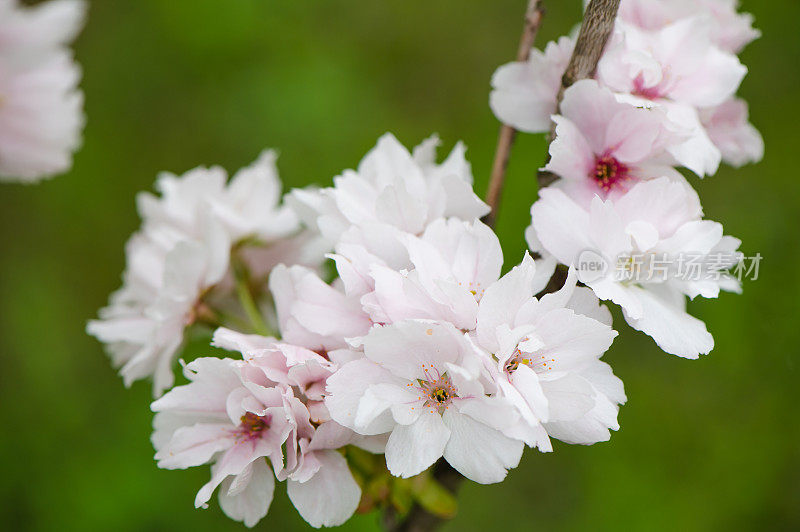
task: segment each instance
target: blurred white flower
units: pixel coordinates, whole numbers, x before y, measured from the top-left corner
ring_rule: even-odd
[[[279,250],[266,260],[259,256],[259,266],[270,265],[297,256],[294,247],[285,245],[298,231],[299,225],[292,212],[280,204],[280,184],[274,166],[274,155],[267,150],[250,166],[238,172],[228,185],[226,172],[218,167],[193,169],[181,176],[165,173],[159,176],[156,186],[162,196],[142,192],[137,199],[143,226],[127,244],[127,263],[122,286],[111,298],[110,305],[100,312],[100,319],[91,321],[86,330],[105,344],[127,385],[138,379],[154,376],[154,394],[159,395],[174,383],[172,365],[183,340],[185,328],[198,320],[204,319],[218,292],[228,293],[234,289],[229,260],[232,248],[244,242],[256,242],[254,248],[269,250],[274,244]]]
[[[53,0],[34,7],[23,7],[15,0],[0,0],[0,180],[30,183],[67,171],[72,163],[72,154],[81,143],[81,130],[84,123],[82,93],[77,89],[81,73],[67,45],[73,41],[82,26],[87,4],[81,0]]]

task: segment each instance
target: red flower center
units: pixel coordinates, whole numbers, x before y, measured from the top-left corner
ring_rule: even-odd
[[[628,179],[629,175],[629,168],[612,156],[606,155],[597,159],[594,172],[592,177],[601,189],[607,192],[613,188],[619,183]]]
[[[240,429],[243,436],[252,438],[260,435],[264,431],[268,429],[270,425],[270,420],[269,416],[259,416],[252,412],[247,412],[240,419],[241,422]]]

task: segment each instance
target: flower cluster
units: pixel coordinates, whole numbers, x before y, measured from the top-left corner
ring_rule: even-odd
[[[71,165],[72,152],[78,147],[84,119],[82,113],[83,97],[77,86],[81,72],[66,45],[73,40],[82,26],[86,5],[82,0],[54,0],[35,7],[21,7],[16,0],[0,0],[0,180],[9,181],[32,182],[66,171]]]
[[[629,324],[651,336],[665,352],[693,359],[713,349],[713,339],[702,322],[686,313],[686,296],[717,297],[720,290],[739,291],[739,285],[729,276],[693,283],[669,275],[644,280],[636,275],[619,278],[581,270],[581,257],[592,253],[609,264],[621,256],[727,255],[730,262],[719,266],[724,269],[739,263],[738,240],[724,235],[719,223],[702,220],[702,210],[697,196],[678,167],[702,177],[716,173],[721,161],[737,166],[762,159],[764,147],[759,133],[748,122],[747,103],[734,96],[747,70],[735,55],[760,34],[752,26],[752,16],[737,13],[735,0],[622,0],[615,26],[592,79],[579,81],[567,89],[558,103],[561,79],[576,41],[568,36],[547,45],[544,53],[534,50],[528,61],[501,66],[494,75],[491,105],[499,120],[527,132],[555,131],[545,169],[559,178],[532,207],[532,223],[527,234],[530,249],[578,269],[578,277],[601,299],[619,303]]]
[[[471,169],[461,142],[439,163],[435,135],[410,151],[386,133],[356,167],[334,178],[332,187],[295,189],[283,195],[271,150],[229,179],[222,168],[198,168],[179,176],[164,173],[157,180],[158,195],[143,192],[137,200],[143,227],[129,240],[123,285],[87,329],[104,344],[127,385],[138,379],[153,378],[154,444],[159,467],[178,469],[210,464],[211,478],[196,494],[195,506],[206,508],[215,490],[224,513],[252,527],[267,514],[278,479],[301,516],[314,527],[342,525],[356,510],[397,504],[388,490],[408,490],[422,504],[421,490],[441,488],[426,470],[438,462],[479,483],[498,483],[518,464],[525,446],[551,452],[553,439],[587,445],[608,440],[626,399],[622,382],[601,359],[617,335],[604,299],[618,304],[630,326],[649,334],[665,352],[691,358],[710,352],[714,343],[703,322],[686,313],[686,297],[717,297],[721,290],[739,291],[739,280],[727,271],[740,263],[739,240],[724,235],[721,224],[704,219],[699,199],[678,166],[702,176],[713,174],[722,159],[736,165],[761,158],[763,147],[758,133],[747,122],[746,105],[733,97],[745,71],[735,54],[758,34],[730,0],[623,0],[617,24],[593,78],[576,82],[559,98],[561,79],[576,43],[565,36],[528,60],[498,69],[490,104],[502,121],[525,131],[555,130],[546,170],[560,178],[535,201],[526,238],[532,251],[503,275],[504,257],[497,234],[480,220],[491,210],[473,191]],[[174,370],[185,339],[202,327],[213,334],[212,345],[227,352],[226,358],[206,357],[181,362],[186,382],[175,386]],[[672,266],[689,257],[709,265],[714,275],[680,275]]]
[[[281,186],[275,166],[275,152],[265,151],[253,165],[239,171],[228,183],[225,170],[218,167],[193,169],[181,176],[165,173],[158,177],[157,185],[162,197],[142,192],[137,199],[138,209],[143,221],[142,227],[126,244],[127,264],[123,277],[123,286],[111,296],[109,306],[100,311],[100,319],[90,322],[87,331],[106,344],[114,365],[119,366],[126,385],[143,378],[152,377],[156,396],[174,384],[173,365],[184,338],[184,329],[196,322],[219,323],[219,317],[231,307],[230,295],[238,292],[249,299],[248,308],[259,304],[252,300],[251,284],[266,276],[274,264],[287,261],[314,261],[313,246],[299,230],[299,224],[293,212],[281,204]]]
[[[525,445],[551,451],[551,438],[584,445],[607,440],[617,427],[617,409],[625,400],[622,383],[600,359],[615,337],[609,313],[587,287],[578,287],[574,271],[559,291],[537,298],[553,274],[554,260],[534,261],[527,253],[520,264],[501,277],[503,258],[497,235],[479,220],[489,209],[473,192],[471,171],[460,142],[442,164],[436,163],[436,137],[426,140],[411,153],[387,134],[354,170],[345,171],[330,188],[293,190],[282,206],[272,152],[265,152],[254,165],[239,172],[227,185],[224,170],[197,168],[180,177],[167,174],[158,179],[161,198],[145,193],[138,199],[144,227],[129,242],[125,283],[88,331],[105,343],[126,382],[152,375],[156,394],[153,442],[159,467],[182,468],[212,463],[212,478],[198,493],[194,504],[205,507],[216,488],[223,512],[251,527],[267,513],[276,480],[286,481],[288,494],[301,516],[314,526],[340,525],[357,509],[362,493],[342,450],[353,446],[384,455],[389,474],[405,478],[420,474],[441,458],[469,479],[483,483],[500,482],[519,461]],[[183,366],[188,383],[172,388],[174,360],[188,328],[197,323],[224,324],[242,290],[251,296],[242,302],[256,317],[244,330],[219,327],[212,344],[232,353],[232,358],[198,358]],[[328,251],[338,274],[331,284],[304,257],[320,256],[320,247]],[[258,254],[243,254],[247,248],[278,248],[269,261]],[[280,340],[265,332],[274,327]]]

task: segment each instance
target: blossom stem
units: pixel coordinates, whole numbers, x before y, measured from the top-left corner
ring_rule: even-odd
[[[502,125],[499,132],[496,150],[486,197],[486,201],[492,210],[484,218],[484,222],[491,227],[494,226],[501,198],[504,181],[511,150],[516,134],[516,129],[508,125]],[[535,40],[544,11],[540,0],[529,0],[525,16],[525,23],[516,58],[520,62],[527,61]]]
[[[270,332],[261,313],[256,304],[251,290],[249,284],[247,268],[239,261],[235,260],[233,265],[236,287],[236,291],[241,305],[247,315],[254,330],[258,334],[265,336],[269,336]]]

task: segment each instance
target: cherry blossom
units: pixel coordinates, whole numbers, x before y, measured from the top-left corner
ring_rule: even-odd
[[[556,127],[556,136],[550,147],[551,158],[544,169],[564,178],[558,184],[570,196],[588,204],[595,195],[615,198],[640,181],[668,175],[677,180],[683,180],[682,176],[668,165],[673,161],[666,149],[683,141],[682,137],[670,131],[666,114],[658,109],[648,109],[617,101],[613,93],[592,80],[584,80],[576,83],[565,92],[561,107],[561,114],[553,117]]]
[[[159,466],[170,469],[191,467],[213,462],[211,480],[199,490],[195,502],[196,507],[205,507],[214,490],[219,487],[220,506],[227,515],[252,527],[267,513],[274,490],[275,477],[286,482],[289,496],[303,518],[315,527],[340,525],[352,515],[360,499],[360,491],[342,455],[332,450],[350,443],[359,444],[359,436],[331,421],[321,422],[312,420],[311,403],[322,398],[320,384],[335,366],[318,354],[266,338],[220,329],[215,334],[215,345],[234,350],[242,350],[246,360],[202,358],[189,363],[184,370],[190,384],[174,388],[152,404],[155,413],[153,441]]]
[[[723,50],[733,53],[739,53],[748,44],[760,36],[760,32],[753,28],[753,16],[747,13],[737,13],[738,0],[623,0],[620,5],[619,16],[624,21],[649,31],[658,30],[679,19],[696,17],[701,18],[709,24],[712,41]]]
[[[73,41],[83,25],[86,8],[85,2],[78,0],[53,0],[34,7],[20,6],[17,0],[0,0],[0,180],[31,183],[67,171],[72,163],[72,154],[81,142],[81,130],[84,123],[82,94],[77,87],[82,74],[67,45]]]
[[[664,178],[639,183],[615,202],[595,197],[587,210],[558,189],[541,190],[539,201],[532,206],[533,227],[545,251],[564,264],[580,266],[587,259],[607,265],[604,272],[586,268],[578,268],[579,279],[588,285],[600,299],[612,301],[622,306],[627,323],[651,336],[662,349],[668,353],[690,358],[707,353],[713,348],[714,342],[704,323],[685,312],[686,296],[716,298],[721,290],[738,291],[738,285],[727,275],[687,275],[675,270],[683,260],[691,257],[709,265],[718,257],[716,268],[721,272],[737,264],[742,258],[736,251],[740,241],[724,235],[720,223],[702,220],[702,210],[696,193],[687,185]],[[668,267],[657,266],[655,262],[664,262]]]
[[[272,271],[269,283],[269,287],[275,302],[280,330],[283,338],[292,343],[314,350],[325,351],[347,347],[347,338],[365,335],[372,323],[368,316],[362,309],[358,298],[349,297],[341,290],[327,284],[312,270],[298,265],[288,267],[280,265]]]
[[[701,120],[712,141],[720,151],[725,162],[735,167],[739,167],[749,163],[759,162],[763,158],[764,152],[764,144],[762,136],[748,120],[748,106],[745,101],[737,98],[733,98],[715,107],[701,110]]]
[[[470,343],[452,325],[428,321],[404,321],[388,326],[373,328],[363,341],[365,358],[348,362],[328,379],[326,403],[334,420],[361,434],[390,433],[385,452],[387,467],[392,474],[403,477],[418,475],[442,456],[464,476],[480,483],[501,482],[509,469],[518,465],[524,444],[504,435],[502,431],[511,428],[518,420],[518,413],[505,400],[485,395],[493,390]]]
[[[374,323],[389,323],[406,319],[440,319],[451,323],[464,330],[474,329],[479,300],[488,286],[499,278],[503,260],[499,241],[492,230],[479,221],[469,223],[454,219],[448,220],[441,219],[431,224],[421,237],[408,236],[405,241],[413,268],[398,271],[381,265],[373,265],[371,273],[375,286],[375,290],[361,299]]]
[[[438,137],[432,137],[415,148],[412,155],[389,133],[380,138],[375,148],[366,155],[356,170],[347,170],[334,179],[334,187],[317,190],[295,189],[291,195],[292,205],[309,227],[319,231],[334,245],[342,234],[352,225],[384,224],[410,234],[421,234],[429,223],[440,217],[456,217],[470,221],[487,214],[488,208],[473,192],[470,164],[464,159],[465,147],[459,142],[443,163],[435,164],[436,147],[439,143]]]
[[[524,260],[496,283],[488,287],[480,303],[474,341],[493,357],[486,357],[487,365],[503,395],[519,409],[523,422],[513,429],[519,438],[543,451],[552,451],[549,435],[569,443],[590,444],[610,439],[609,429],[617,430],[618,405],[626,401],[621,381],[613,375],[609,366],[598,359],[608,350],[617,333],[611,329],[611,316],[607,308],[601,305],[589,289],[576,287],[576,277],[572,272],[563,287],[557,292],[536,299],[536,277],[534,261],[527,254]]]
[[[561,79],[574,49],[575,41],[568,37],[562,37],[557,41],[549,42],[543,52],[533,48],[527,62],[512,62],[498,68],[493,75],[491,83],[493,88],[490,97],[490,107],[499,120],[522,131],[533,133],[549,131],[551,126],[551,116],[557,112],[557,96],[561,86]]]
[[[300,228],[293,213],[280,205],[280,183],[275,172],[273,152],[264,152],[253,165],[238,172],[228,185],[226,172],[218,167],[193,169],[181,176],[165,173],[159,176],[156,186],[161,194],[141,193],[136,200],[143,227],[132,236],[126,248],[127,261],[122,287],[112,295],[109,306],[100,311],[100,319],[89,322],[86,330],[106,345],[115,366],[119,366],[126,385],[143,378],[154,376],[154,394],[159,395],[174,382],[172,367],[183,338],[186,327],[204,318],[218,292],[233,291],[230,267],[231,249],[244,241],[257,242],[263,247],[293,238]],[[295,247],[283,245],[266,260],[262,255],[253,261],[261,268],[297,255]]]

